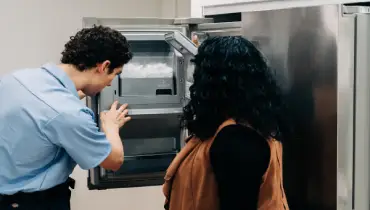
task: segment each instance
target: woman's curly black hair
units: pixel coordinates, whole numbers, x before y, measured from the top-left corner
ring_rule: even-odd
[[[65,64],[71,64],[81,71],[94,67],[98,64],[108,60],[111,62],[109,67],[110,73],[116,68],[122,66],[127,63],[132,59],[132,55],[128,41],[121,33],[108,27],[100,26],[94,26],[91,28],[85,28],[76,33],[76,35],[71,37],[69,41],[65,44],[65,48],[62,54],[61,62]]]
[[[284,106],[282,92],[277,83],[264,57],[256,47],[249,41],[241,37],[213,37],[204,41],[199,47],[198,53],[192,61],[196,65],[193,76],[194,82],[190,88],[190,102],[184,107],[183,114],[184,124],[190,133],[203,140],[207,139],[213,136],[220,125],[227,119],[234,119],[236,122],[249,125],[258,131],[267,138],[273,137],[281,140],[283,127],[282,123]]]

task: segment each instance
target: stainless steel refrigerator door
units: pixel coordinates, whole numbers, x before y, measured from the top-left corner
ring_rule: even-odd
[[[338,93],[337,116],[337,178],[337,210],[351,210],[353,206],[353,160],[354,138],[354,106],[355,86],[354,82],[355,78],[355,31],[355,25],[356,15],[352,14],[345,14],[339,13],[339,22],[337,42],[338,44],[338,68],[337,89]]]
[[[353,89],[351,85],[351,54],[340,55],[339,51],[343,48],[351,50],[351,36],[345,45],[340,46],[339,39],[343,40],[347,37],[340,38],[339,31],[353,30],[354,19],[348,23],[348,28],[340,23],[342,17],[340,5],[327,5],[323,6],[243,13],[242,20],[243,35],[257,45],[266,56],[287,97],[287,101],[290,107],[290,117],[294,125],[295,136],[284,142],[284,185],[290,209],[295,210],[337,210],[337,181],[338,163],[343,169],[343,175],[345,180],[350,182],[347,189],[352,189],[351,180],[352,160],[352,148],[347,146],[352,144],[353,140],[351,127],[353,115],[351,109]],[[349,59],[348,64],[343,64],[344,69],[339,70],[339,59]],[[338,148],[345,148],[345,154],[338,154]],[[338,136],[338,126],[343,128]],[[350,199],[351,195],[344,198]],[[342,121],[350,119],[346,123]],[[345,158],[337,158],[341,155]],[[351,199],[347,202],[351,205]]]

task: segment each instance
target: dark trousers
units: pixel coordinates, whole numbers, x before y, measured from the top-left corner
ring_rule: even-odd
[[[0,210],[70,210],[70,204],[71,190],[68,188],[74,188],[74,179],[69,178],[67,182],[47,190],[29,193],[24,193],[20,192],[13,195],[0,195]]]

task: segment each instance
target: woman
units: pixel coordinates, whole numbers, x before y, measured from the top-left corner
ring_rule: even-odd
[[[194,82],[190,88],[191,100],[184,109],[183,118],[186,127],[192,135],[188,138],[187,143],[171,164],[166,173],[163,191],[166,197],[165,208],[171,210],[238,210],[242,209],[277,210],[285,210],[289,209],[286,199],[282,181],[282,152],[281,141],[283,132],[282,117],[283,104],[281,91],[273,77],[264,58],[251,42],[241,37],[214,37],[204,41],[198,49],[198,53],[192,61],[195,65]]]

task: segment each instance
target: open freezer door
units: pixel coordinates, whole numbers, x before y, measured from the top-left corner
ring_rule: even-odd
[[[191,56],[195,56],[197,53],[197,47],[190,39],[180,32],[176,31],[175,31],[165,34],[165,39],[167,43],[168,43],[182,54],[184,55],[187,54]]]
[[[196,45],[190,39],[180,32],[176,31],[174,31],[169,33],[165,34],[165,41],[174,48],[182,54],[185,58],[187,66],[185,67],[186,71],[185,78],[186,78],[185,85],[185,97],[186,99],[190,99],[190,93],[189,89],[193,82],[193,78],[194,66],[190,61],[190,59],[194,57],[197,53],[198,49]]]

